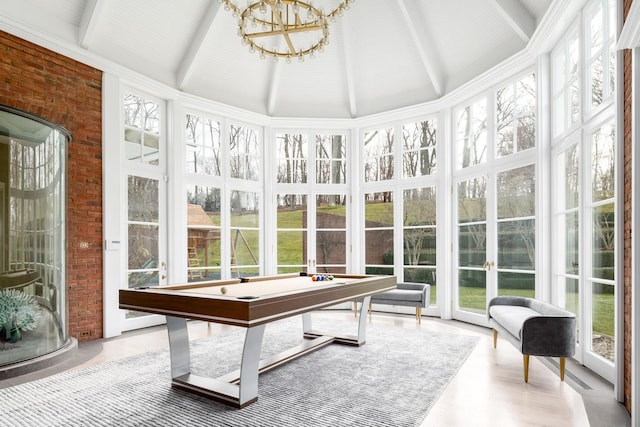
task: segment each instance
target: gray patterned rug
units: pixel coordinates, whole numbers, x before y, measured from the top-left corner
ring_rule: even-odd
[[[266,373],[260,376],[258,401],[240,411],[170,387],[169,351],[151,352],[79,370],[56,375],[40,380],[0,390],[0,425],[19,426],[261,426],[414,426],[419,424],[478,342],[477,337],[380,326],[368,324],[367,343],[361,347],[330,345]],[[238,368],[243,335],[239,329],[225,335],[192,341],[192,372],[217,377]],[[264,339],[263,357],[297,344],[302,332],[298,319],[277,322],[267,326]],[[354,325],[323,320],[313,324],[316,328],[353,331]]]

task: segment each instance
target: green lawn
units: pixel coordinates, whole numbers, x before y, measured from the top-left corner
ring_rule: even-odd
[[[594,294],[594,331],[605,335],[614,336],[614,296],[610,294]],[[285,265],[303,265],[302,252],[303,236],[301,231],[281,232],[278,242],[278,263]],[[460,287],[460,307],[473,311],[484,313],[486,309],[486,291],[479,287]],[[391,203],[367,204],[365,211],[366,220],[384,224],[393,224],[393,212]],[[277,222],[280,229],[295,228],[302,228],[303,222],[303,210],[288,211],[284,210],[278,212]],[[244,242],[239,240],[236,248],[239,263],[253,264],[252,256]],[[257,215],[242,215],[233,217],[233,225],[254,227],[258,222]],[[253,230],[242,232],[254,254],[258,256],[258,232]],[[533,297],[533,291],[526,289],[516,289],[500,288],[499,295],[515,295]],[[338,215],[345,215],[345,207],[340,205],[334,206],[321,206],[319,210]],[[577,314],[577,294],[567,294],[567,309]],[[209,249],[209,260],[220,259],[219,246],[213,243]],[[211,217],[215,224],[219,224],[219,218]],[[235,240],[235,230],[232,230],[232,240]],[[431,290],[435,294],[435,285]],[[435,301],[435,295],[432,295],[432,301]]]

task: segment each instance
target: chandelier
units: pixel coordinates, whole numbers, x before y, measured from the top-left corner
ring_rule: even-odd
[[[242,39],[242,44],[248,46],[249,51],[258,53],[261,59],[271,57],[275,63],[280,58],[284,58],[288,64],[295,57],[302,63],[306,56],[314,58],[317,52],[322,52],[329,43],[329,22],[333,22],[346,11],[355,0],[320,0],[331,8],[327,13],[323,6],[314,6],[311,0],[304,1],[296,0],[218,0],[223,4],[226,11],[231,12],[238,21],[238,34]],[[245,6],[239,6],[241,2],[245,2]]]

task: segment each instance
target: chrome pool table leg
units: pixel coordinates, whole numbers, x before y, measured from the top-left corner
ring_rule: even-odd
[[[303,334],[312,332],[312,324],[311,313],[307,312],[302,314],[303,328]]]
[[[262,341],[264,334],[265,324],[248,328],[246,333],[241,363],[239,385],[239,403],[241,407],[248,403],[257,399],[258,393],[258,387],[259,367]]]
[[[357,339],[358,345],[363,345],[366,341],[366,331],[367,313],[370,302],[370,296],[366,296],[363,300],[360,310],[358,322],[358,332]]]
[[[170,316],[166,316],[166,320],[170,350],[171,370],[172,379],[190,373],[190,355],[188,333],[186,319]]]
[[[370,303],[370,296],[363,297],[363,302],[359,309],[359,313],[357,335],[347,335],[335,336],[319,331],[313,331],[312,326],[311,313],[309,312],[302,314],[303,326],[303,336],[308,339],[314,339],[320,337],[331,337],[335,343],[357,346],[365,345],[366,339],[367,311]]]

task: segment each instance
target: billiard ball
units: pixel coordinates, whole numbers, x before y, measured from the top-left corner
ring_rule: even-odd
[[[226,287],[222,287],[220,290],[222,294],[226,294],[227,293],[227,289]]]

